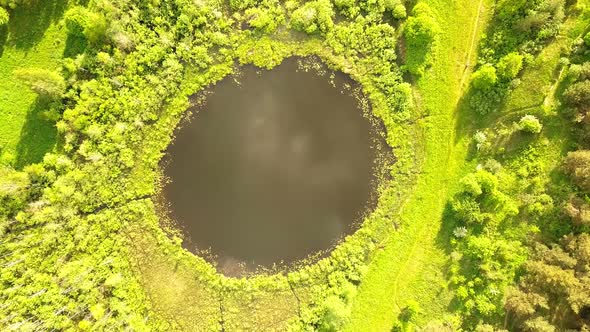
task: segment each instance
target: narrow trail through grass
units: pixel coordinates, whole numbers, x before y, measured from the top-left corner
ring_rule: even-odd
[[[469,51],[466,57],[465,62],[465,68],[463,74],[461,78],[460,89],[460,95],[464,91],[465,85],[471,73],[471,67],[472,69],[471,60],[477,46],[476,42],[478,39],[480,24],[482,10],[484,9],[484,0],[480,0],[479,3],[476,18],[473,24],[473,28],[471,34],[471,42],[469,47]]]
[[[469,64],[475,60],[478,41],[488,17],[490,0],[481,0],[477,2],[462,0],[453,5],[439,0],[424,0],[435,11],[442,31],[441,42],[445,47],[437,50],[432,68],[417,82],[417,89],[423,100],[423,111],[430,115],[423,124],[425,131],[425,161],[415,190],[404,206],[399,216],[405,227],[391,237],[383,249],[375,254],[353,305],[351,321],[346,331],[387,331],[391,329],[397,315],[410,299],[417,301],[424,310],[418,322],[423,323],[442,316],[450,304],[452,295],[446,287],[447,282],[444,276],[444,269],[447,259],[446,247],[449,230],[445,230],[441,221],[447,199],[455,189],[455,183],[469,166],[464,164],[470,137],[455,137],[456,112],[465,84],[471,72]],[[472,34],[464,34],[464,26],[473,26]]]

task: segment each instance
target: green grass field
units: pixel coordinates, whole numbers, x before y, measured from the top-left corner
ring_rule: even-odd
[[[347,331],[385,331],[390,330],[399,313],[409,300],[417,301],[423,310],[418,322],[421,324],[443,316],[451,304],[452,295],[446,286],[445,265],[447,258],[447,246],[450,230],[444,227],[442,220],[446,202],[453,193],[458,179],[473,168],[465,160],[471,136],[456,130],[457,118],[462,115],[458,105],[471,71],[468,65],[475,62],[479,36],[487,21],[490,1],[459,1],[454,6],[439,0],[424,0],[434,9],[442,32],[440,44],[446,46],[437,48],[433,65],[416,84],[419,105],[428,115],[423,122],[424,132],[424,164],[415,190],[408,199],[399,217],[408,225],[398,233],[391,237],[382,251],[377,252],[361,285],[352,312],[352,319]]]
[[[14,77],[13,71],[20,68],[41,68],[51,70],[59,69],[66,45],[66,33],[64,25],[60,20],[64,10],[66,2],[56,1],[41,1],[28,8],[18,9],[12,12],[11,19],[8,25],[0,29],[0,119],[0,158],[5,162],[11,163],[17,168],[21,168],[27,164],[40,161],[44,154],[49,151],[55,146],[56,132],[54,124],[41,118],[40,113],[46,105],[37,100],[37,95]]]
[[[515,84],[498,111],[484,116],[477,115],[468,104],[470,78],[477,60],[479,43],[490,21],[495,0],[417,0],[429,5],[434,12],[440,31],[432,60],[422,77],[410,79],[417,112],[415,141],[418,170],[414,186],[399,193],[402,208],[391,219],[396,221],[392,229],[381,233],[371,254],[367,272],[362,276],[350,309],[350,319],[347,315],[344,331],[391,331],[408,303],[418,303],[421,310],[411,323],[422,327],[433,321],[449,319],[449,315],[459,314],[448,272],[453,224],[448,216],[450,199],[459,191],[460,179],[489,157],[497,158],[513,177],[518,177],[521,160],[540,166],[541,188],[559,188],[572,185],[560,170],[563,157],[573,146],[571,121],[558,101],[568,64],[561,60],[573,40],[587,32],[590,19],[571,15],[565,22],[558,36],[550,41],[519,75],[519,85]],[[178,237],[172,241],[162,232],[161,220],[149,194],[122,203],[133,206],[142,222],[127,226],[123,249],[146,298],[150,314],[141,318],[162,330],[198,331],[203,330],[286,330],[295,318],[301,319],[306,309],[318,306],[319,296],[331,281],[317,278],[297,288],[285,273],[255,276],[251,278],[231,278],[217,275],[214,266],[180,248]],[[14,77],[13,72],[21,67],[60,70],[63,58],[71,56],[76,46],[68,39],[63,17],[68,1],[39,1],[12,12],[9,25],[0,28],[0,165],[10,164],[17,169],[41,160],[46,153],[59,148],[55,123],[42,118],[41,114],[47,106],[29,88]],[[284,49],[294,54],[320,54],[324,46],[319,39],[293,40],[286,38]],[[525,114],[536,115],[544,126],[540,134],[529,135],[510,129]],[[476,131],[500,132],[501,128],[510,134],[496,134],[487,155],[479,154],[473,146],[473,136]],[[513,182],[506,191],[517,197],[526,192],[515,186]],[[231,64],[219,64],[219,73],[231,70]],[[163,118],[172,121],[175,113],[164,113]],[[553,197],[572,194],[557,190]],[[493,323],[500,327],[504,322],[497,319]],[[578,0],[589,6],[590,0]]]

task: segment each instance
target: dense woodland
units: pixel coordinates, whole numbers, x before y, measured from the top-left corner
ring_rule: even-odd
[[[11,76],[35,92],[41,120],[56,128],[55,147],[40,159],[23,164],[8,148],[0,147],[0,327],[6,330],[195,330],[241,331],[246,330],[341,331],[351,324],[355,304],[370,270],[373,257],[413,223],[401,217],[405,197],[420,181],[429,149],[422,132],[432,131],[434,114],[422,104],[421,85],[445,53],[445,34],[438,1],[376,0],[243,0],[217,1],[164,0],[92,0],[65,2],[59,21],[65,31],[65,48],[58,70],[28,66],[12,71]],[[469,138],[468,161],[445,204],[439,243],[448,256],[443,270],[446,285],[435,285],[451,296],[446,310],[429,317],[428,302],[412,300],[400,304],[386,319],[392,331],[590,331],[590,101],[590,3],[579,0],[489,0],[487,25],[477,46],[477,61],[463,69],[471,72],[459,104],[459,125]],[[189,104],[187,97],[236,72],[243,63],[271,69],[289,56],[313,57],[353,77],[361,86],[375,116],[384,124],[385,138],[396,157],[380,184],[378,205],[356,233],[343,240],[326,258],[261,272],[247,278],[226,278],[209,262],[180,248],[181,234],[160,226],[156,201],[161,181],[159,162]],[[38,7],[37,0],[0,0],[0,35],[14,30],[15,20]],[[544,59],[557,42],[557,58],[547,94],[525,106],[511,107],[543,90],[528,73],[544,71]]]

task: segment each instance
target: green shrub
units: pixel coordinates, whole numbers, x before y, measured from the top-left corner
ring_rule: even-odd
[[[584,42],[587,47],[590,47],[590,32],[588,33],[584,36]]]
[[[486,64],[472,74],[471,78],[473,87],[479,90],[489,90],[495,86],[498,80],[496,72],[496,68],[492,65]]]
[[[256,4],[256,0],[229,0],[230,7],[231,9],[236,11],[241,10],[252,7]]]
[[[27,194],[27,189],[30,183],[28,176],[23,172],[18,172],[11,168],[0,166],[0,220],[9,217],[17,211],[24,205]],[[0,231],[0,236],[3,234]]]
[[[429,7],[425,3],[420,3],[413,9],[413,16],[409,17],[403,32],[408,45],[415,46],[421,48],[427,48],[434,42],[439,31],[439,27],[435,20]]]
[[[65,91],[66,85],[64,78],[58,73],[44,69],[32,68],[27,68],[25,69],[19,69],[14,72],[15,76],[29,86],[30,88],[41,96],[51,99],[59,99]]]
[[[533,115],[524,115],[520,120],[518,126],[520,130],[529,133],[536,134],[540,133],[542,129],[542,125],[538,119]]]
[[[480,114],[487,114],[495,110],[500,106],[503,99],[505,95],[505,90],[498,86],[494,86],[494,87],[488,90],[483,90],[473,89],[472,93],[469,98],[469,103],[471,108],[476,112]]]
[[[406,68],[412,74],[420,76],[431,59],[433,46],[441,29],[435,20],[431,10],[425,3],[420,3],[413,8],[412,16],[407,19],[403,34],[405,38],[407,46],[406,59]]]
[[[326,33],[332,29],[334,25],[332,18],[334,14],[331,3],[327,0],[318,0],[305,3],[305,4],[293,12],[290,23],[292,28],[299,31],[303,31],[309,34],[312,34],[317,32]]]
[[[77,36],[84,37],[84,29],[88,24],[89,16],[88,11],[83,7],[77,6],[67,11],[65,15],[65,19],[66,27],[71,35]]]
[[[498,75],[502,78],[507,80],[511,80],[515,78],[521,70],[523,66],[523,61],[524,57],[517,52],[513,52],[501,58],[497,65],[497,69]]]
[[[410,322],[416,319],[416,316],[420,314],[422,310],[421,309],[419,303],[413,300],[409,300],[406,305],[402,310],[399,316],[399,319],[403,322]]]
[[[590,150],[577,150],[579,151],[569,152],[566,158],[564,163],[565,169],[568,174],[576,184],[586,192],[590,192]]]
[[[285,18],[282,12],[275,11],[267,9],[257,8],[248,8],[245,12],[249,25],[259,31],[270,33],[276,30],[279,25],[284,23]]]
[[[568,72],[568,76],[573,80],[577,82],[581,81],[588,80],[590,79],[590,62],[586,62],[580,65],[578,64],[573,64],[569,67]]]
[[[74,36],[82,37],[92,43],[97,43],[101,41],[106,34],[107,24],[103,17],[95,13],[91,12],[85,8],[80,6],[76,6],[67,11],[65,15],[65,22],[68,33]]]
[[[574,225],[582,227],[590,227],[590,204],[583,199],[573,196],[566,204],[564,208],[565,213],[571,218]]]
[[[484,147],[487,141],[487,137],[485,133],[480,131],[477,131],[474,135],[474,139],[476,143],[476,147],[479,151],[482,147]]]
[[[386,0],[385,2],[385,6],[386,10],[390,11],[394,19],[399,19],[397,20],[406,18],[407,15],[406,8],[402,2],[401,0]]]
[[[343,302],[341,298],[337,296],[330,296],[325,300],[323,304],[324,308],[324,313],[321,319],[320,324],[320,331],[341,331],[343,327],[348,320],[350,316],[350,306]]]
[[[590,107],[590,80],[580,82],[576,83],[567,88],[563,95],[565,103],[570,106],[581,108],[585,109]]]
[[[0,7],[0,26],[6,25],[9,21],[9,14],[4,8]]]
[[[14,9],[22,5],[27,5],[32,1],[30,0],[0,0],[0,6],[7,7]]]

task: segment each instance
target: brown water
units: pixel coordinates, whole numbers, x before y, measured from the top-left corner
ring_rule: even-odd
[[[369,120],[363,116],[356,98],[341,92],[343,84],[352,83],[345,74],[335,73],[330,84],[330,76],[298,70],[297,60],[292,58],[269,72],[250,66],[242,67],[240,77],[228,77],[213,86],[204,106],[194,107],[192,119],[178,130],[174,142],[169,148],[165,173],[172,182],[165,186],[164,194],[170,204],[171,215],[188,236],[183,245],[191,251],[209,249],[217,256],[221,271],[227,270],[238,261],[251,266],[296,261],[318,251],[329,249],[338,239],[354,230],[354,223],[360,221],[369,203],[373,187],[376,150],[373,145],[375,131]]]

